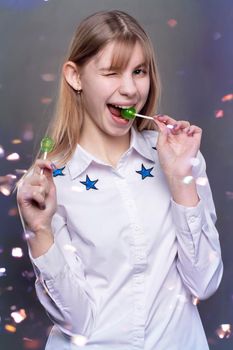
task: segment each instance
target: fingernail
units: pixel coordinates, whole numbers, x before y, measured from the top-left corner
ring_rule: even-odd
[[[57,169],[55,164],[53,163],[50,164],[52,170],[53,170]]]

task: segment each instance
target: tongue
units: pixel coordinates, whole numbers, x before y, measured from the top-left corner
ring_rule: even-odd
[[[121,110],[120,109],[115,107],[111,105],[108,105],[108,107],[110,111],[113,115],[117,117],[121,117]]]

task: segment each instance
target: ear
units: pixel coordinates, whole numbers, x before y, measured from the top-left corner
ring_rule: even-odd
[[[67,61],[63,66],[63,73],[65,78],[67,82],[73,89],[77,91],[82,89],[80,77],[79,71],[77,66],[74,62],[70,61]]]

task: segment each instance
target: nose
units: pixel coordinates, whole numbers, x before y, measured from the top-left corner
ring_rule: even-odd
[[[132,97],[136,95],[137,93],[137,88],[136,83],[133,77],[128,75],[122,76],[124,75],[122,75],[119,88],[119,92],[120,94],[125,96]]]

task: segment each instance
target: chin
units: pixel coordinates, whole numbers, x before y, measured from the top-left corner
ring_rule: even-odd
[[[115,129],[108,132],[109,135],[115,137],[121,137],[125,136],[129,133],[131,126],[129,127],[122,129],[124,128],[115,128]]]

